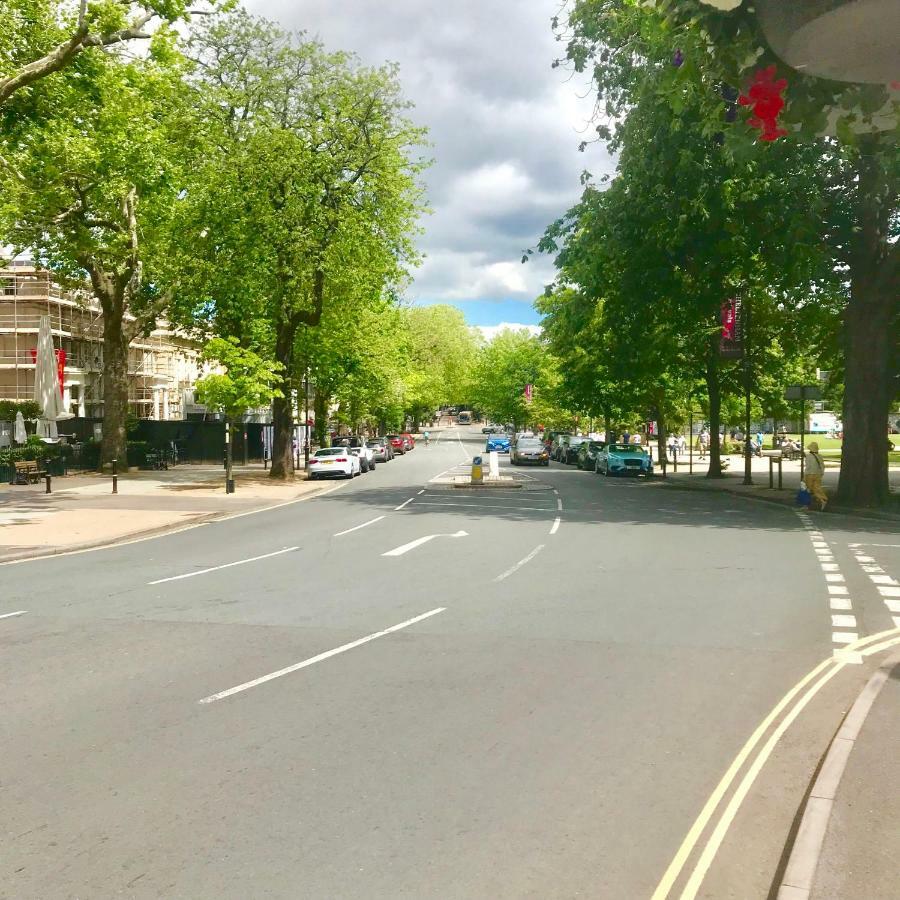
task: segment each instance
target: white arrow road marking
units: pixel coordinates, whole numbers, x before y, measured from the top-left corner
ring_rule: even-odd
[[[389,557],[393,557],[400,556],[430,541],[435,538],[444,537],[458,538],[469,535],[466,531],[461,530],[453,534],[448,533],[427,535],[400,546],[382,554],[382,556]]]

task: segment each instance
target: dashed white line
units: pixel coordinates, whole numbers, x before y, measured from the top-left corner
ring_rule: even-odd
[[[15,617],[27,614],[28,611],[24,610],[18,610],[20,611],[9,612],[11,613],[0,614],[0,619],[3,619],[11,617]]]
[[[270,553],[217,566],[207,568],[179,575],[148,582],[148,585],[155,585],[168,582],[186,579],[216,571],[233,567],[269,558],[286,553],[299,550],[301,548],[293,546]]]
[[[895,626],[900,627],[900,602],[892,598],[900,598],[900,582],[885,573],[883,568],[876,564],[876,560],[872,557],[863,553],[860,549],[861,544],[848,544],[860,567],[868,576],[883,600]],[[866,546],[900,546],[900,545],[883,545],[870,544]]]
[[[493,582],[500,582],[504,580],[508,577],[513,574],[537,556],[540,551],[544,549],[545,544],[539,545],[521,560],[495,578]]]
[[[552,535],[557,532],[561,522],[561,517],[556,517],[550,530],[549,534]]]
[[[412,497],[407,500],[399,506],[394,508],[394,511],[399,511],[403,509],[416,498]]]
[[[353,527],[337,533],[332,536],[336,537],[345,535],[368,526],[384,519],[384,514],[359,525]]]
[[[424,489],[417,491],[417,495],[421,495],[425,493],[425,489]]]
[[[320,654],[293,665],[284,668],[218,693],[206,697],[198,701],[201,704],[209,704],[244,691],[283,676],[289,674],[350,650],[379,638],[408,627],[423,620],[443,612],[447,608],[437,608],[378,632],[369,635]]]
[[[563,507],[561,498],[557,497],[557,509],[558,511],[562,511]]]

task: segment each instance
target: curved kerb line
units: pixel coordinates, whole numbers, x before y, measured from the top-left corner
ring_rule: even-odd
[[[748,758],[771,725],[797,695],[828,666],[835,666],[835,672],[847,664],[833,657],[820,662],[785,695],[759,725],[737,755],[705,804],[666,870],[650,900],[665,900],[698,842],[701,834],[709,824],[718,805]],[[900,629],[891,629],[858,640],[846,646],[844,653],[853,651],[892,635],[900,635]],[[893,644],[892,640],[879,644],[879,648]],[[683,893],[682,897],[691,896]]]

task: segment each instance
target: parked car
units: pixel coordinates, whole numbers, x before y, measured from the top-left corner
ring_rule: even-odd
[[[578,448],[581,444],[589,441],[588,436],[576,435],[571,435],[566,438],[563,448],[560,461],[570,465],[577,463]]]
[[[397,434],[388,434],[386,438],[389,442],[395,454],[405,455],[407,444],[403,435]]]
[[[589,440],[579,444],[577,452],[577,467],[583,470],[592,471],[596,471],[596,460],[598,452],[605,446],[605,441]]]
[[[485,450],[488,452],[495,451],[499,453],[510,453],[510,436],[503,434],[489,436],[486,441]]]
[[[650,456],[642,446],[620,443],[611,443],[602,448],[597,454],[595,468],[596,474],[603,474],[608,477],[614,475],[643,475],[648,476],[653,474],[653,465]]]
[[[309,480],[333,477],[351,478],[360,474],[362,470],[359,456],[351,453],[347,447],[333,447],[316,450],[310,459]]]
[[[533,464],[549,466],[549,454],[543,444],[539,439],[532,437],[530,438],[520,438],[512,447],[510,453],[510,461],[511,465]]]
[[[364,474],[375,468],[376,464],[375,454],[373,448],[369,446],[365,439],[355,436],[344,436],[336,439],[333,443],[334,446],[345,447],[350,452],[359,457],[361,465],[361,470]]]
[[[500,425],[491,424],[483,427],[481,432],[484,434],[489,434],[504,433],[504,428]]]
[[[378,462],[386,462],[394,458],[394,451],[391,443],[386,437],[374,437],[367,439],[367,443],[373,450],[375,460]]]
[[[408,450],[414,449],[416,445],[415,437],[410,433],[402,433],[401,437],[403,437],[406,442]]]
[[[555,460],[562,461],[563,449],[567,441],[571,436],[571,433],[565,432],[556,432],[551,445],[551,457]]]

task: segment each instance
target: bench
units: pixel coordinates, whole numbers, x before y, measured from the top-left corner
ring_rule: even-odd
[[[40,468],[38,462],[34,460],[22,460],[20,461],[14,461],[14,484],[21,485],[32,483],[37,483],[48,473]]]

